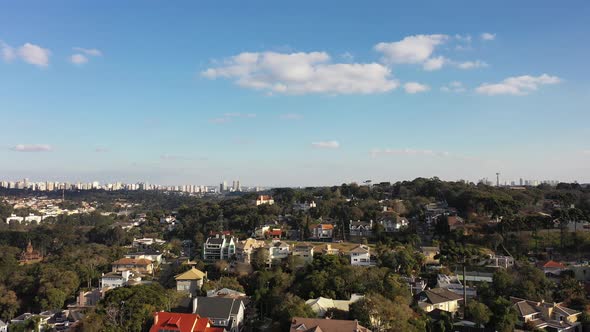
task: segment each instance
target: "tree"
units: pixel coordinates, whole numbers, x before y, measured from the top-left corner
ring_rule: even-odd
[[[6,288],[4,285],[0,285],[0,318],[5,321],[11,320],[19,309],[19,302],[17,296],[15,292]]]
[[[500,332],[510,332],[514,330],[514,327],[518,319],[517,313],[512,304],[512,302],[501,297],[499,297],[494,301],[493,301],[490,307],[492,314],[490,321],[494,329]]]
[[[251,259],[251,263],[254,269],[257,270],[261,270],[266,268],[268,259],[269,257],[269,253],[268,249],[264,248],[258,248],[254,253]]]
[[[278,304],[273,311],[273,316],[275,320],[281,322],[281,331],[288,330],[293,317],[299,317],[308,318],[315,317],[315,314],[311,308],[300,298],[290,293],[287,293],[286,296],[282,297]]]
[[[467,311],[472,320],[481,327],[488,323],[492,314],[490,310],[485,304],[473,300],[468,303],[467,307]]]
[[[365,298],[350,305],[349,315],[351,319],[357,319],[362,326],[370,326],[374,329],[380,331],[384,330],[389,331],[418,331],[418,327],[413,324],[415,312],[410,308],[404,298],[397,298],[390,300],[379,294],[368,294]]]

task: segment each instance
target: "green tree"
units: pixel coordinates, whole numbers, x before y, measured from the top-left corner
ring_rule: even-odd
[[[19,302],[17,296],[15,292],[6,288],[4,285],[0,285],[0,318],[5,321],[11,320],[19,309]]]
[[[485,304],[478,302],[472,299],[467,306],[467,311],[472,320],[481,327],[488,323],[492,314],[489,308]]]

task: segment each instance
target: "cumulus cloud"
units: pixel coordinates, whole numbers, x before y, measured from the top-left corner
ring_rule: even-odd
[[[79,47],[73,47],[73,50],[84,54],[90,56],[102,56],[102,52],[100,50],[92,48],[92,49],[83,48]]]
[[[300,114],[294,113],[288,113],[280,115],[280,118],[284,120],[299,120],[303,118],[304,117]]]
[[[51,51],[34,44],[29,43],[25,43],[24,45],[19,48],[17,53],[20,58],[27,63],[35,65],[41,67],[47,67],[49,64],[49,56],[51,55]]]
[[[404,88],[405,92],[410,94],[414,94],[427,91],[431,89],[428,85],[417,83],[419,82],[409,82],[404,84]]]
[[[291,94],[367,94],[387,92],[393,90],[399,86],[399,82],[392,78],[390,69],[379,63],[331,63],[329,54],[322,52],[311,52],[285,53],[269,52],[253,53],[245,52],[229,58],[216,65],[201,72],[202,76],[210,79],[223,78],[232,79],[239,86],[252,89],[266,91],[270,93]]]
[[[491,41],[495,39],[496,38],[496,34],[485,32],[480,35],[480,38],[485,41]]]
[[[43,144],[18,144],[11,148],[11,150],[18,152],[43,152],[52,151],[53,149],[51,145]]]
[[[466,88],[463,86],[462,82],[457,81],[453,81],[448,84],[442,87],[441,86],[441,91],[446,92],[461,93],[466,91]]]
[[[486,62],[479,60],[475,60],[477,61],[468,61],[457,63],[456,65],[458,68],[466,70],[478,68],[488,67],[488,65]]]
[[[79,65],[84,64],[88,62],[88,58],[82,54],[74,54],[70,57],[70,61],[71,63]]]
[[[340,146],[339,142],[334,140],[330,141],[320,141],[311,143],[312,146],[316,148],[327,149],[338,149]]]
[[[536,91],[540,85],[557,84],[561,82],[561,79],[555,76],[551,76],[547,74],[543,74],[539,76],[534,76],[526,75],[506,78],[501,83],[484,83],[475,89],[477,93],[490,96],[499,95],[526,95],[531,92]]]
[[[437,46],[442,44],[448,40],[448,36],[441,34],[433,34],[431,35],[415,35],[406,37],[400,41],[394,42],[383,42],[379,43],[375,46],[375,50],[383,54],[383,60],[388,63],[399,64],[418,64],[423,63],[429,59]]]
[[[428,71],[432,71],[441,69],[445,64],[449,62],[449,60],[442,56],[437,57],[431,58],[425,61],[423,65],[423,69]]]

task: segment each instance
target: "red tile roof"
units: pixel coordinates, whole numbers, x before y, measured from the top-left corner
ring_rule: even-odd
[[[191,332],[223,332],[224,328],[218,328],[210,327],[211,322],[208,318],[202,317],[196,314],[175,313],[167,312],[156,312],[154,315],[154,323],[148,332],[158,332],[162,330],[168,331]]]
[[[551,260],[548,261],[541,267],[546,268],[566,268],[566,266],[562,263]]]

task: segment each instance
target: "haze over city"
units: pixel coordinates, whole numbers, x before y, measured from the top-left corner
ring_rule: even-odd
[[[72,3],[36,1],[5,3],[0,11],[0,111],[3,125],[0,134],[0,172],[6,180],[28,178],[35,181],[110,182],[217,185],[224,179],[236,179],[253,186],[290,186],[331,185],[369,179],[378,182],[437,176],[446,180],[494,178],[498,171],[507,182],[526,179],[590,182],[589,78],[587,33],[590,5],[582,0],[567,8],[558,3],[532,1],[475,3],[470,1],[399,4],[383,1],[353,7],[338,1],[280,3],[256,1],[236,4],[129,2]]]

